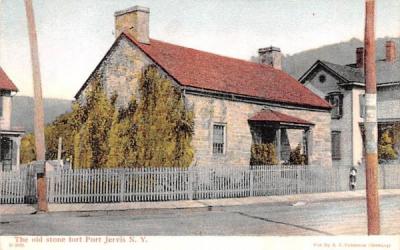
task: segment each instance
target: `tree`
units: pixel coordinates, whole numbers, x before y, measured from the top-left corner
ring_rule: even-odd
[[[106,166],[109,150],[108,139],[112,124],[115,108],[114,106],[116,98],[115,94],[110,100],[107,96],[100,81],[100,77],[97,75],[86,97],[84,107],[83,118],[86,118],[79,131],[74,137],[74,166],[82,168],[101,168]]]
[[[61,136],[63,140],[63,145],[62,158],[67,158],[73,156],[74,152],[74,147],[73,143],[75,134],[78,132],[84,116],[84,111],[82,107],[79,103],[75,102],[72,106],[72,111],[61,115],[56,118],[52,123],[48,124],[45,128],[46,150],[46,159],[49,160],[56,159],[58,150],[58,141]],[[21,163],[28,163],[36,159],[35,153],[34,136],[31,132],[23,137],[21,147]]]
[[[387,160],[393,160],[397,158],[397,154],[393,146],[394,146],[393,139],[390,135],[389,132],[389,130],[385,130],[382,134],[379,141],[378,146],[378,157],[379,159],[384,161]]]
[[[22,138],[21,143],[21,163],[25,164],[33,161],[36,159],[35,148],[35,139],[32,133],[29,133]]]
[[[125,167],[132,166],[136,165],[136,153],[137,149],[135,141],[136,127],[134,123],[134,117],[137,107],[136,99],[132,98],[127,108],[122,108],[117,112],[115,112],[109,137],[108,142],[110,148],[106,166],[111,167]]]
[[[137,126],[135,140],[137,147],[137,160],[136,165],[145,167],[154,166],[160,167],[165,166],[185,167],[189,166],[193,158],[193,150],[190,142],[192,137],[194,124],[192,111],[188,111],[186,107],[184,98],[178,88],[174,87],[172,82],[168,79],[160,74],[155,67],[149,67],[144,73],[140,80],[139,87],[139,92],[141,99],[134,117],[134,121]]]
[[[154,67],[150,67],[141,77],[139,86],[140,98],[138,102],[132,97],[128,107],[117,110],[115,104],[117,98],[115,94],[108,98],[101,84],[100,77],[96,75],[82,103],[74,102],[71,112],[62,115],[46,127],[47,159],[55,159],[57,155],[59,137],[63,137],[63,158],[73,157],[75,167],[82,168],[125,167],[171,166],[186,167],[191,164],[194,152],[191,145],[194,123],[194,114],[186,107],[184,98],[179,89],[173,86],[172,82],[158,73]],[[32,153],[35,149],[31,144],[32,137],[27,137],[24,141],[23,157],[33,160]]]

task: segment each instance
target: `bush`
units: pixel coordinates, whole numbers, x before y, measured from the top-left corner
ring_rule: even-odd
[[[378,157],[380,161],[382,161],[393,160],[397,158],[397,153],[394,149],[393,144],[393,138],[389,135],[389,131],[387,130],[383,132],[380,138],[378,146]]]
[[[274,165],[278,164],[278,162],[276,152],[275,145],[271,143],[266,143],[268,144],[253,144],[251,148],[251,154],[250,165]]]
[[[301,146],[302,145],[298,144],[295,149],[290,152],[289,164],[292,165],[306,165],[307,163],[307,157],[303,154],[301,154]]]

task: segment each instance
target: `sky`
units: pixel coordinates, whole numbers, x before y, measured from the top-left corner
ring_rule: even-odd
[[[214,53],[248,60],[259,48],[273,45],[280,48],[284,54],[294,54],[302,51],[356,38],[363,39],[364,33],[364,0],[33,0],[37,28],[42,76],[43,96],[50,97],[72,99],[76,93],[110,47],[115,39],[114,34],[114,12],[136,5],[150,7],[150,36],[156,39]],[[0,64],[19,89],[18,95],[32,95],[32,81],[28,34],[23,0],[0,0]],[[400,0],[376,0],[376,37],[400,37]]]

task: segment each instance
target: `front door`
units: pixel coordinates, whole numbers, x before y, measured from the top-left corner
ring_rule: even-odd
[[[12,155],[13,149],[13,142],[10,138],[6,137],[1,137],[0,144],[0,152],[1,170],[4,171],[11,171],[12,169],[12,159],[13,153]]]

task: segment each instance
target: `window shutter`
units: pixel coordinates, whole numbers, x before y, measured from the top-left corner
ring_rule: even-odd
[[[340,160],[341,158],[341,132],[339,131],[332,131],[331,137],[332,143],[332,159],[335,160]]]

